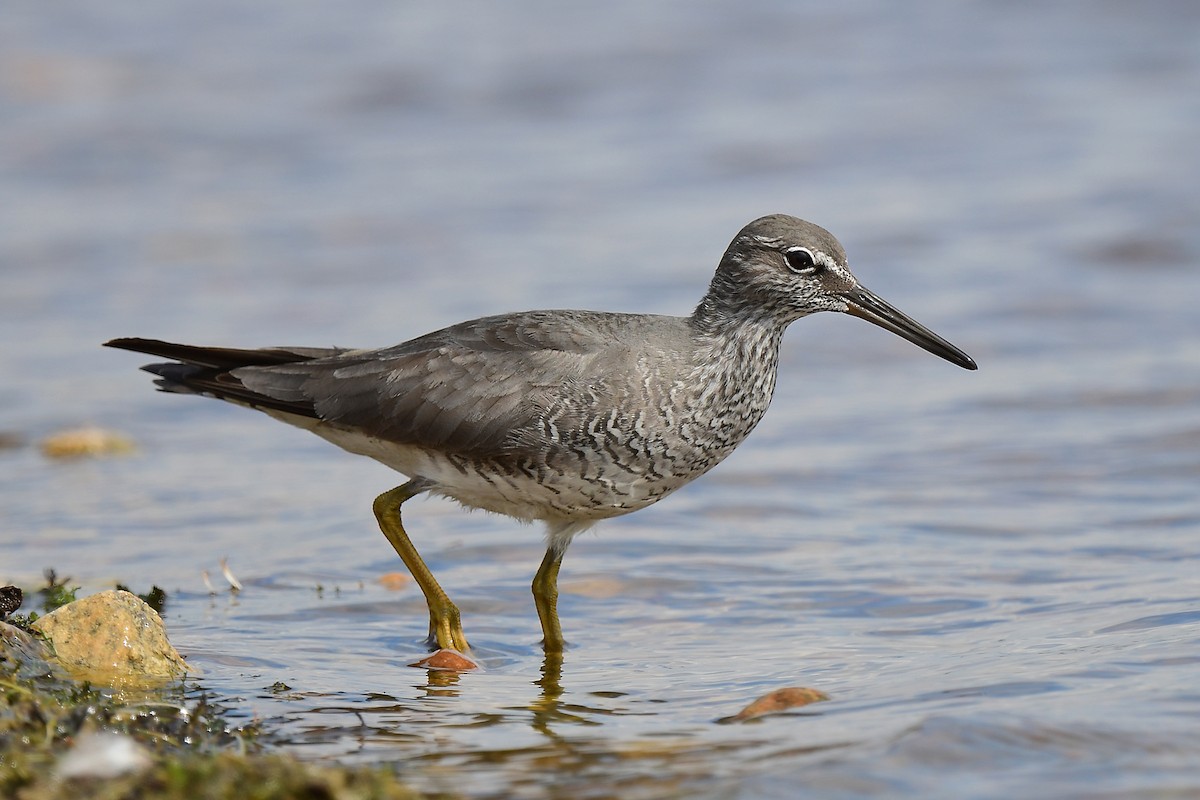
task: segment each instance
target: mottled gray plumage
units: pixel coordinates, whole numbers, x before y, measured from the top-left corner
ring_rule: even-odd
[[[827,309],[862,316],[961,366],[975,369],[968,356],[863,289],[849,271],[841,245],[825,229],[792,217],[776,215],[750,222],[730,244],[702,301],[690,317],[556,310],[505,314],[462,323],[391,347],[371,350],[291,348],[240,350],[188,346],[143,339],[117,339],[107,344],[175,360],[147,366],[164,390],[199,393],[253,407],[317,434],[350,451],[373,457],[413,479],[412,492],[429,491],[521,520],[545,520],[557,560],[573,536],[594,521],[643,508],[711,469],[731,452],[759,422],[772,399],[780,343],[786,326],[800,317]]]

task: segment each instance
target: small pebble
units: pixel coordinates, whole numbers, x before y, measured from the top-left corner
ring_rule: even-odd
[[[436,670],[460,672],[479,669],[480,665],[458,651],[450,649],[442,649],[411,664],[410,666]]]
[[[382,575],[377,578],[377,582],[384,588],[391,591],[396,591],[405,587],[412,579],[406,574],[401,572],[390,572]]]

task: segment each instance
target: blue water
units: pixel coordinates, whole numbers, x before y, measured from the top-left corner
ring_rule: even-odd
[[[583,7],[542,3],[134,3],[9,4],[0,23],[0,429],[27,442],[0,452],[0,580],[33,584],[48,565],[92,591],[119,582],[171,592],[166,620],[177,646],[202,673],[196,684],[246,717],[258,715],[301,757],[391,764],[413,785],[483,797],[732,796],[1150,797],[1200,793],[1200,190],[1200,7],[1193,3],[630,3]],[[528,583],[541,555],[540,531],[437,501],[413,501],[406,517],[415,541],[460,607],[485,671],[453,677],[406,667],[421,654],[425,610],[417,590],[384,590],[377,577],[402,568],[370,516],[370,500],[400,478],[256,414],[201,399],[155,395],[137,357],[97,347],[111,336],[136,335],[224,345],[386,345],[480,314],[545,306],[688,313],[727,242],[745,221],[772,211],[808,217],[839,235],[862,282],[975,356],[981,370],[968,374],[850,317],[824,315],[797,322],[787,337],[776,404],[750,440],[715,472],[650,510],[604,524],[575,543],[563,567],[561,613],[570,648],[559,672],[543,664]],[[134,457],[64,463],[45,459],[34,445],[45,434],[86,421],[123,431],[140,444]],[[826,691],[832,701],[738,726],[716,724],[764,692],[797,684]],[[210,597],[200,576],[227,556],[246,590]]]

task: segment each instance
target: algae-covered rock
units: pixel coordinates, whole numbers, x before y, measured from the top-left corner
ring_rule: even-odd
[[[109,590],[68,604],[38,619],[32,626],[49,639],[59,662],[78,678],[114,685],[171,679],[184,675],[189,667],[169,641],[161,618],[150,606],[133,594],[120,590]]]
[[[0,676],[10,674],[25,677],[32,675],[44,674],[53,669],[54,656],[43,642],[27,632],[5,622],[0,622]]]

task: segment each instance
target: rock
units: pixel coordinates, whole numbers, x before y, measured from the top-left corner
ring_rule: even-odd
[[[724,718],[719,722],[742,722],[766,715],[780,712],[829,699],[827,695],[815,689],[799,687],[788,687],[771,692],[755,700],[735,715]]]
[[[435,670],[458,672],[479,669],[480,665],[458,651],[451,649],[442,649],[409,665],[411,666]]]
[[[109,590],[68,604],[38,619],[32,627],[50,639],[58,661],[75,677],[109,685],[135,684],[161,681],[179,677],[189,671],[189,667],[168,640],[161,617],[143,601],[127,591]]]
[[[0,662],[4,663],[5,670],[19,676],[30,674],[43,674],[52,667],[54,656],[44,642],[24,630],[4,622],[0,622]]]
[[[0,587],[0,620],[6,619],[8,615],[18,610],[23,602],[23,593],[21,589],[13,585]]]
[[[397,591],[405,587],[412,579],[406,574],[401,572],[390,572],[379,576],[376,580],[382,587],[390,591]]]
[[[41,449],[44,455],[53,458],[74,458],[119,455],[131,452],[136,449],[133,441],[119,433],[96,427],[88,426],[58,432],[41,441]]]

